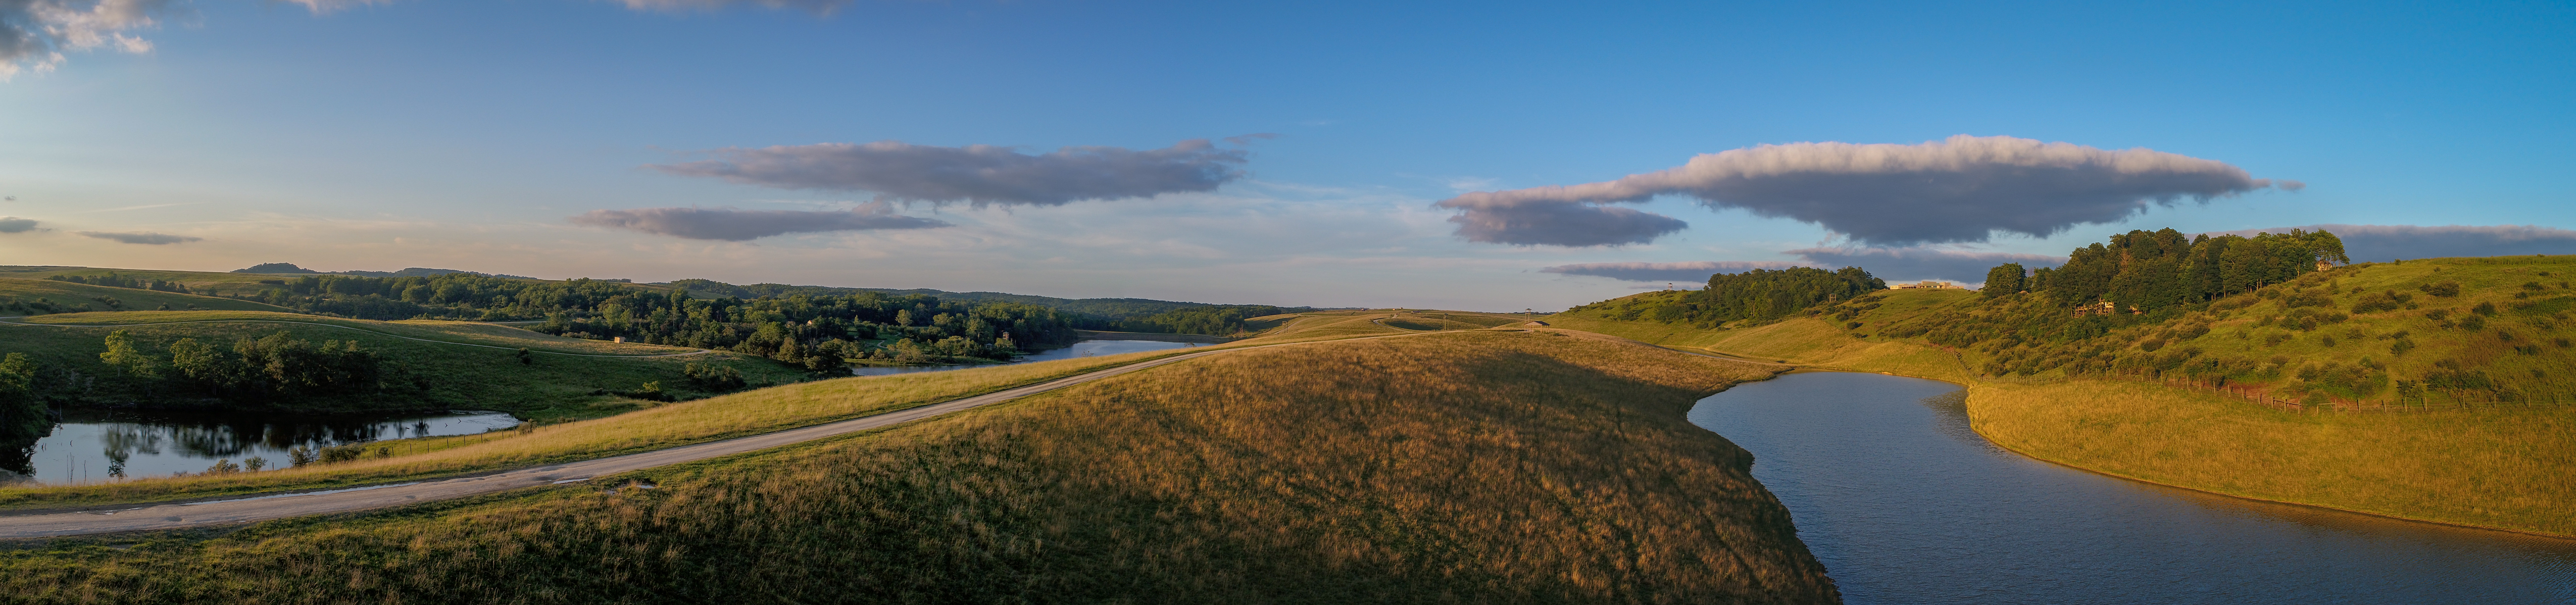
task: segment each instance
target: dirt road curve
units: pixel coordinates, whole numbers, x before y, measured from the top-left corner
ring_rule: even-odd
[[[480,476],[332,491],[285,494],[203,502],[144,506],[130,509],[0,516],[0,540],[157,530],[260,521],[300,516],[356,511],[492,493],[512,489],[588,480],[594,477],[744,453],[826,437],[889,426],[1028,396],[1170,363],[1243,349],[1224,349],[1168,357],[942,403],[844,421],[741,438]]]

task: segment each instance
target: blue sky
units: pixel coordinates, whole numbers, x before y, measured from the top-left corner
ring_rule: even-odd
[[[2575,253],[2576,150],[2576,7],[2554,4],[1981,5],[1972,7],[1803,3],[1796,6],[969,2],[658,2],[401,0],[340,6],[205,0],[164,5],[121,1],[148,18],[104,29],[150,44],[145,53],[56,39],[0,88],[0,194],[0,214],[38,223],[0,238],[0,262],[213,270],[284,261],[326,270],[441,267],[548,277],[685,278],[1301,305],[1550,310],[1660,284],[1542,269],[1591,263],[1800,262],[1789,250],[1881,247],[1826,226],[1668,192],[1643,203],[1584,201],[1688,222],[1644,243],[1578,246],[1469,242],[1438,203],[1463,194],[1599,182],[1681,166],[1701,154],[1800,141],[1915,145],[1963,134],[2159,152],[2224,163],[2258,179],[2299,180],[2304,190],[2246,189],[2040,238],[2004,233],[1978,241],[1929,242],[1937,251],[2048,256],[2132,227],[2216,231],[2310,225],[2535,225]],[[1009,146],[1031,156],[1074,145],[1146,150],[1257,132],[1279,136],[1217,146],[1244,153],[1217,188],[1051,205],[910,200],[889,210],[949,226],[788,233],[741,241],[695,239],[569,220],[592,211],[690,207],[840,213],[882,195],[866,188],[786,188],[651,168],[726,157],[709,150],[896,140],[923,147]],[[197,240],[139,245],[81,233],[158,233]],[[0,18],[23,6],[96,7],[95,0],[0,0]],[[1939,271],[1891,264],[1889,279],[1949,277]]]

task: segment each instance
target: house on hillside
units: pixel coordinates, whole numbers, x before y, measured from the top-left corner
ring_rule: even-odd
[[[1892,287],[1894,289],[1963,289],[1959,285],[1941,281],[1926,280],[1921,282],[1906,284],[1897,284]]]

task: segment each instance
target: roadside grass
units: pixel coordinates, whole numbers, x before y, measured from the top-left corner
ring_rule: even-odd
[[[624,454],[776,431],[881,413],[1016,387],[1088,371],[1193,350],[1147,352],[940,372],[845,378],[800,383],[676,403],[601,397],[594,408],[614,416],[478,434],[370,442],[370,446],[390,448],[391,457],[251,473],[142,478],[82,485],[0,488],[0,509],[39,509],[178,500],[281,491],[330,488],[457,475]]]
[[[285,308],[258,302],[171,292],[102,286],[38,279],[0,278],[0,304],[14,298],[23,302],[43,300],[74,309],[84,308],[100,312],[153,310],[165,307],[178,310],[292,311]],[[0,309],[0,315],[23,315],[32,313]],[[119,304],[111,307],[103,298],[116,300]]]
[[[315,412],[431,410],[496,410],[543,423],[601,416],[623,410],[615,400],[597,393],[634,390],[647,382],[660,382],[667,392],[684,399],[711,394],[693,390],[680,371],[689,362],[711,363],[734,367],[755,387],[805,380],[805,371],[726,351],[674,357],[582,357],[533,353],[524,363],[515,353],[522,345],[534,351],[623,355],[686,352],[694,349],[567,339],[507,328],[445,322],[374,322],[261,312],[144,312],[56,314],[29,318],[30,322],[90,323],[101,320],[134,322],[112,328],[0,325],[0,353],[25,352],[43,367],[70,369],[92,379],[79,395],[95,406],[147,400],[157,407]],[[128,331],[145,349],[161,355],[172,342],[189,337],[227,347],[236,338],[257,338],[283,331],[293,338],[315,342],[352,340],[383,356],[397,377],[416,378],[428,388],[398,395],[341,397],[305,401],[229,402],[196,394],[146,390],[170,386],[126,381],[98,359],[106,335],[117,328]],[[205,323],[166,323],[161,320],[190,321],[200,317],[233,318]],[[231,319],[254,319],[310,323],[264,323]],[[389,335],[397,334],[434,341],[410,340]]]
[[[0,585],[26,602],[840,602],[1342,603],[1347,602],[1599,603],[1817,603],[1837,600],[1822,568],[1797,540],[1786,510],[1748,474],[1751,455],[1683,419],[1694,400],[1734,382],[1768,376],[1765,368],[1550,332],[1471,332],[1273,348],[1192,360],[928,422],[742,457],[637,473],[624,478],[362,515],[269,522],[215,535],[175,533],[58,541],[0,554]]]
[[[2453,524],[2576,538],[2576,481],[2576,406],[2298,415],[2239,400],[2150,382],[2067,377],[2063,369],[2007,378],[1981,375],[1988,354],[1886,335],[1976,299],[1966,291],[1890,291],[1879,308],[1861,313],[1859,331],[1809,316],[1749,327],[1721,329],[1561,315],[1546,319],[1557,327],[1609,334],[1667,346],[1836,369],[1903,374],[1964,384],[1974,427],[1989,440],[2036,458],[2122,477],[2223,494]],[[2440,361],[2486,371],[2537,399],[2576,397],[2576,358],[2554,343],[2573,327],[2551,301],[2567,296],[2556,280],[2576,271],[2576,257],[2413,260],[2342,267],[2283,289],[2335,290],[2335,304],[2346,310],[2364,293],[2413,292],[2418,308],[2366,313],[2310,331],[2256,325],[2285,314],[2280,298],[2253,297],[2251,306],[2215,313],[2209,334],[2179,342],[2202,349],[2202,356],[2290,359],[2289,370],[2308,363],[2356,365],[2366,356],[2400,379],[2420,376]],[[2441,307],[2457,318],[2482,302],[2498,309],[2482,331],[2443,326],[2424,312]],[[2457,297],[2430,297],[2416,287],[2448,281],[2461,284]],[[2276,379],[2242,383],[2259,390],[2295,387],[2294,371]],[[2138,341],[2168,333],[2169,326],[2149,325],[2120,333]],[[2418,346],[2400,355],[2390,349],[2400,331]],[[2266,345],[2267,333],[2287,336]],[[2544,280],[2538,291],[2520,285]]]

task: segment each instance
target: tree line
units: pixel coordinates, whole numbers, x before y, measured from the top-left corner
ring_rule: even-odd
[[[1691,323],[1707,327],[1738,320],[1771,321],[1795,315],[1823,304],[1856,299],[1875,291],[1888,289],[1886,283],[1860,267],[1846,267],[1833,271],[1794,266],[1783,270],[1756,269],[1740,273],[1711,275],[1704,289],[1665,296],[1629,297],[1574,307],[1568,312],[1588,312],[1616,320],[1647,320],[1668,323]]]
[[[98,357],[121,379],[137,382],[144,390],[263,402],[289,402],[315,398],[379,394],[388,391],[424,390],[426,386],[393,379],[384,358],[354,341],[325,340],[319,343],[294,338],[284,330],[260,338],[240,337],[226,344],[183,337],[161,348],[138,342],[125,330],[115,330],[104,339],[105,349]]]
[[[1990,270],[1984,292],[1989,297],[2024,291],[2042,294],[2059,306],[2071,307],[2110,302],[2115,310],[2148,312],[2206,302],[2284,282],[2321,269],[2323,263],[2350,263],[2339,238],[2330,232],[2295,229],[2283,234],[2259,233],[2252,237],[2229,235],[2188,237],[2170,227],[2152,232],[2136,230],[2072,251],[2066,264],[2024,273],[2020,264],[2005,264]]]
[[[1005,359],[1024,350],[1070,344],[1077,339],[1073,318],[1048,308],[1008,303],[971,304],[917,295],[890,297],[870,291],[838,296],[796,296],[743,300],[738,298],[696,299],[683,290],[655,293],[637,289],[604,299],[584,313],[554,312],[532,330],[564,336],[599,339],[621,338],[644,343],[730,350],[820,369],[839,366],[843,358],[919,361],[961,357]]]
[[[103,275],[90,276],[70,275],[48,276],[48,280],[99,286],[128,288],[188,294],[195,293],[180,282],[129,276],[111,272]]]

